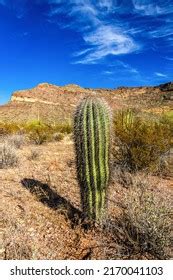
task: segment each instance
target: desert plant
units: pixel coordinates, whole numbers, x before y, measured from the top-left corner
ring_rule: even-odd
[[[114,122],[114,132],[115,136],[114,151],[114,157],[116,162],[130,171],[134,171],[146,169],[150,171],[156,171],[159,164],[160,159],[169,151],[170,147],[171,138],[170,131],[167,126],[160,122],[150,119],[145,119],[138,115],[133,112],[129,113],[129,110],[119,112],[115,115]]]
[[[50,135],[50,130],[49,126],[48,126],[42,122],[37,120],[34,120],[26,124],[25,130],[29,138],[29,140],[33,141],[35,144],[40,145],[47,141],[51,136]]]
[[[97,222],[101,222],[105,212],[106,194],[107,187],[109,179],[109,158],[110,136],[110,115],[109,110],[106,104],[102,101],[93,97],[89,97],[81,101],[76,110],[74,120],[74,135],[76,155],[77,171],[78,179],[80,187],[81,197],[82,206],[84,214],[87,218],[95,220]]]
[[[19,134],[22,130],[22,125],[21,123],[7,122],[0,122],[0,135],[16,134],[18,133]]]
[[[134,123],[135,112],[133,110],[129,109],[122,111],[121,114],[121,119],[122,125],[124,130],[129,131],[132,127]]]
[[[30,154],[28,157],[28,160],[37,160],[38,159],[40,155],[39,151],[38,151],[35,149],[31,149]]]
[[[11,145],[7,142],[3,143],[2,143],[0,147],[0,168],[12,167],[16,165],[18,160],[16,153],[15,147],[12,145]]]
[[[7,142],[15,147],[15,148],[20,149],[22,145],[24,142],[24,135],[20,134],[11,134],[13,135],[9,135],[6,139]]]
[[[171,200],[168,195],[163,199],[159,192],[153,191],[153,186],[156,190],[156,186],[147,178],[139,177],[134,177],[133,181],[132,186],[129,190],[124,199],[124,213],[121,222],[122,235],[124,240],[128,246],[130,254],[135,253],[142,253],[140,254],[148,253],[152,255],[156,258],[165,259],[168,255],[168,247],[171,241]]]
[[[57,133],[54,133],[52,137],[54,141],[60,141],[64,139],[64,134],[60,132],[55,132]]]
[[[170,131],[171,137],[171,144],[173,147],[173,111],[168,111],[168,112],[161,115],[160,122],[165,125],[166,125],[169,131]]]
[[[65,134],[66,132],[66,134],[70,134],[72,131],[72,126],[70,122],[66,122],[62,123],[56,123],[53,127],[55,133],[58,132]]]

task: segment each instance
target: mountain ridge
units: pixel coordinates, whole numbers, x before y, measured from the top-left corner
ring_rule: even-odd
[[[31,119],[35,119],[39,110],[42,120],[49,121],[55,120],[60,121],[64,121],[71,118],[74,108],[79,101],[86,96],[94,95],[105,99],[113,110],[131,107],[145,111],[154,109],[155,111],[171,109],[173,98],[173,82],[167,83],[152,87],[146,86],[142,87],[119,87],[115,89],[108,89],[98,88],[96,89],[79,87],[79,85],[73,84],[62,86],[55,85],[47,83],[42,83],[30,89],[21,90],[15,91],[12,95],[10,100],[7,104],[0,106],[0,121],[27,121]]]

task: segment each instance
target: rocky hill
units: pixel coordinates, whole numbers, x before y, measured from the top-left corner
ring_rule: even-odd
[[[84,96],[93,95],[103,98],[106,100],[113,110],[123,108],[132,107],[146,111],[152,111],[159,112],[165,110],[170,110],[173,106],[173,82],[154,87],[120,87],[116,89],[99,89],[83,88],[77,85],[73,85],[59,86],[46,83],[42,83],[31,89],[17,91],[12,94],[11,99],[6,105],[0,106],[0,120],[17,121],[26,121],[37,118],[38,116],[42,119],[50,122],[55,121],[63,121],[71,118],[75,106]]]

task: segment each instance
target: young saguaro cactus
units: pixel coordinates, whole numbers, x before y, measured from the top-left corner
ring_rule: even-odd
[[[88,218],[100,222],[103,218],[106,206],[106,191],[109,180],[110,170],[109,149],[110,151],[110,113],[107,105],[101,100],[95,97],[87,97],[81,101],[76,110],[74,118],[74,133],[78,179],[80,187],[81,199],[83,211],[84,215]]]

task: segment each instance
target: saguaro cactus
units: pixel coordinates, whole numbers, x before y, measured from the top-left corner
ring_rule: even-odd
[[[85,216],[98,222],[102,220],[105,212],[106,196],[106,191],[109,179],[110,170],[109,165],[110,134],[110,115],[109,110],[107,106],[104,102],[97,98],[93,97],[88,97],[83,100],[78,106],[75,113],[74,122],[74,134],[76,155],[77,171],[78,179],[80,187],[82,207],[84,212]]]

